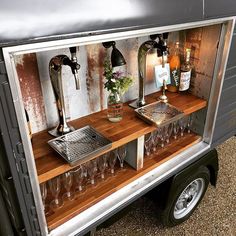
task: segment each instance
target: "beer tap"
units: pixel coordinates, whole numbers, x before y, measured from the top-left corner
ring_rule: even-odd
[[[166,49],[166,48],[159,34],[155,35],[152,35],[151,34],[150,39],[152,39],[145,42],[139,47],[138,54],[138,64],[139,84],[139,92],[138,99],[130,104],[128,105],[134,108],[142,107],[142,106],[146,105],[145,97],[145,90],[146,70],[146,59],[148,52],[152,49],[156,48],[157,50],[157,57],[162,57],[163,60],[163,53]],[[156,41],[154,40],[158,39],[158,41]]]
[[[162,45],[162,66],[164,69],[166,62],[167,64],[168,54],[168,50],[167,43],[168,33],[163,33],[163,40],[160,41]],[[163,80],[162,93],[163,94],[159,96],[159,100],[165,103],[169,102],[168,101],[168,97],[167,97],[165,92],[167,89],[167,82],[164,78]]]
[[[74,128],[73,127],[68,125],[66,121],[65,107],[64,96],[64,92],[62,82],[62,65],[66,65],[70,67],[73,75],[74,75],[76,88],[77,90],[81,88],[80,87],[78,73],[80,66],[77,62],[76,51],[76,47],[71,47],[70,50],[71,55],[71,59],[66,55],[58,55],[52,58],[49,63],[49,70],[50,78],[54,93],[56,100],[57,107],[59,119],[59,124],[53,129],[49,131],[50,134],[57,137],[58,136],[65,134],[74,130]]]

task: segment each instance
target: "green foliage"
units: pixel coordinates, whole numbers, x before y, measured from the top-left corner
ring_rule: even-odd
[[[123,94],[128,91],[129,87],[133,84],[133,80],[131,77],[125,76],[124,76],[122,72],[118,71],[117,72],[113,72],[112,69],[109,59],[106,58],[104,62],[104,75],[106,79],[104,86],[108,91],[113,92],[118,92],[121,94]]]

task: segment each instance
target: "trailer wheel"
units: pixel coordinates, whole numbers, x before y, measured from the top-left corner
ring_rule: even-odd
[[[207,189],[209,183],[210,175],[209,170],[205,167],[201,167],[193,174],[184,180],[180,185],[175,187],[176,191],[173,194],[169,196],[164,209],[163,210],[161,216],[163,224],[167,226],[174,226],[183,222],[189,218],[203,197]]]

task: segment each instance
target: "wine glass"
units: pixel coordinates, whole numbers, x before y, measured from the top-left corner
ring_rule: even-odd
[[[97,171],[97,163],[96,158],[95,160],[91,160],[88,162],[87,163],[87,170],[88,176],[90,179],[90,183],[93,185],[95,185],[95,175]]]
[[[77,167],[73,172],[74,173],[74,177],[76,184],[76,188],[75,186],[76,191],[81,192],[85,189],[83,188],[82,184],[85,177],[84,175],[85,169],[83,165],[81,165]]]
[[[97,160],[98,168],[101,174],[101,177],[104,181],[105,177],[105,170],[107,166],[107,163],[108,153],[105,154],[99,157],[98,158]]]
[[[63,197],[69,200],[73,200],[74,198],[74,194],[71,190],[71,188],[73,184],[73,173],[74,172],[71,171],[67,172],[62,175],[62,179],[64,186],[66,190],[65,195],[64,193]]]
[[[190,133],[191,132],[191,128],[193,123],[193,114],[190,114],[188,118],[187,128],[187,132]]]
[[[188,116],[186,116],[182,117],[179,121],[180,133],[182,137],[184,135],[184,131],[187,125],[188,121]]]
[[[174,121],[173,124],[173,130],[174,138],[176,141],[177,137],[179,130],[179,125],[178,121]]]
[[[163,148],[165,145],[166,131],[164,130],[166,130],[165,126],[161,126],[163,127],[159,127],[158,130],[160,138],[160,146]]]
[[[116,163],[117,157],[118,155],[117,150],[114,150],[110,152],[108,160],[111,172],[112,175],[114,175],[115,171],[114,173],[114,168]]]
[[[166,136],[165,140],[167,144],[170,142],[170,138],[172,134],[173,130],[173,123],[171,123],[165,127],[165,136]]]
[[[47,191],[47,187],[46,182],[42,183],[40,185],[40,189],[43,205],[45,214],[47,214],[49,212],[48,205],[47,203],[46,205]]]
[[[153,137],[152,133],[148,133],[150,134],[147,134],[146,133],[144,142],[145,152],[148,157],[151,153],[151,150],[153,142]]]
[[[158,130],[156,130],[152,132],[152,151],[155,152],[156,152],[158,144],[159,134]]]
[[[118,158],[120,162],[120,167],[123,168],[124,166],[124,160],[126,156],[127,152],[126,145],[124,145],[118,148]]]
[[[63,205],[63,201],[59,198],[60,191],[61,189],[61,180],[60,176],[54,178],[49,180],[48,182],[50,191],[54,198],[50,204],[52,208],[59,208]]]

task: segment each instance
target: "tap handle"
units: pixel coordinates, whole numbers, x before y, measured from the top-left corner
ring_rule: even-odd
[[[167,32],[165,33],[163,33],[163,39],[165,40],[169,39],[168,38],[169,33]]]
[[[76,47],[70,47],[69,49],[71,54],[74,53],[76,53]]]
[[[80,84],[79,80],[78,71],[80,69],[80,65],[77,62],[76,51],[76,47],[71,47],[69,48],[71,55],[71,60],[72,64],[71,65],[71,69],[75,79],[76,89],[79,90],[80,88]]]
[[[77,63],[76,51],[76,47],[71,47],[69,48],[71,55],[71,60],[72,62]]]

